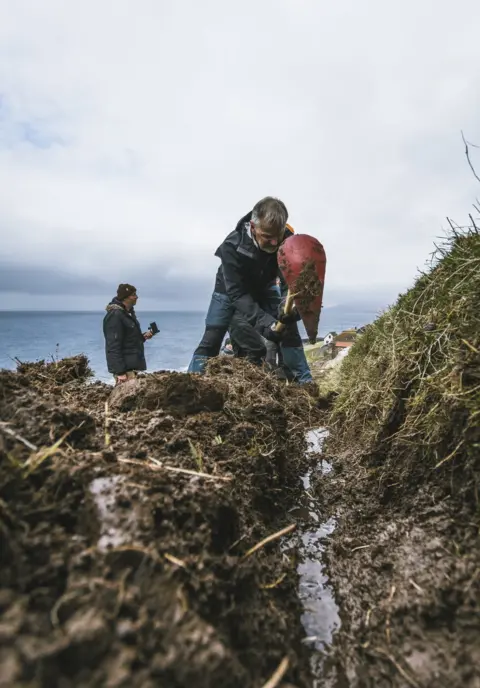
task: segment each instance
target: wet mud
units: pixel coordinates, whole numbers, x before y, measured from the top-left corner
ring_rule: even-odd
[[[324,283],[319,277],[318,272],[318,266],[314,260],[306,260],[302,265],[300,273],[292,289],[297,295],[295,299],[295,303],[298,310],[302,317],[311,343],[315,343],[318,331],[318,326],[322,303],[322,299]]]
[[[241,360],[217,359],[203,378],[173,373],[155,373],[116,388],[88,380],[88,361],[81,357],[49,366],[28,364],[16,373],[0,371],[0,686],[31,688],[111,687],[342,688],[480,686],[480,555],[478,545],[478,516],[460,499],[429,484],[396,486],[381,478],[374,459],[334,448],[324,427],[324,413],[306,390],[286,385]]]
[[[393,485],[380,487],[378,469],[370,460],[347,451],[340,453],[330,452],[327,441],[327,458],[332,464],[331,473],[316,473],[311,489],[324,512],[335,520],[335,530],[324,547],[324,559],[340,613],[341,624],[334,631],[334,641],[321,685],[358,688],[380,686],[399,688],[478,688],[480,683],[480,561],[478,517],[453,495],[441,496],[434,490],[434,481],[425,485],[406,484],[401,496],[396,498]]]
[[[307,451],[306,428],[319,426],[319,412],[308,392],[283,384],[243,362],[217,360],[205,378],[169,373],[152,374],[114,391],[107,385],[86,381],[88,364],[82,357],[50,366],[28,365],[16,373],[0,371],[0,686],[67,688],[72,686],[143,687],[213,687],[312,686],[311,653],[305,639],[308,624],[298,591],[304,579],[296,547],[289,546],[290,538],[304,536],[299,516],[292,513],[303,493],[300,477],[310,470],[316,458]],[[290,526],[289,534],[261,545],[263,540]]]
[[[299,294],[297,300],[300,306],[306,310],[310,308],[312,300],[319,296],[321,296],[323,292],[323,283],[319,279],[315,262],[313,260],[309,261],[306,261],[296,282],[295,289]]]
[[[324,428],[313,428],[306,433],[307,451],[316,461],[302,478],[304,491],[300,503],[289,512],[297,521],[299,526],[288,545],[297,552],[298,562],[297,570],[299,577],[298,593],[303,609],[301,620],[305,635],[302,641],[309,650],[312,675],[312,688],[318,688],[338,685],[331,670],[332,645],[337,631],[341,625],[340,612],[333,587],[326,568],[325,549],[336,528],[336,518],[327,516],[321,501],[315,495],[312,486],[320,476],[329,474],[332,468],[331,464],[323,458],[323,446],[329,432]]]

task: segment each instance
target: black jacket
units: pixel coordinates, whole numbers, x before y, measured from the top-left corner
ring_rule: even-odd
[[[103,326],[107,364],[109,372],[115,375],[120,375],[132,370],[142,371],[146,369],[146,362],[144,352],[144,338],[140,325],[133,308],[128,312],[122,303],[115,297],[106,308],[107,313],[104,318]]]
[[[251,211],[239,221],[235,230],[229,234],[214,254],[221,258],[221,265],[217,273],[215,288],[216,292],[227,294],[239,312],[246,316],[253,326],[260,332],[268,330],[276,319],[262,309],[260,305],[265,297],[266,289],[275,282],[277,276],[281,276],[278,265],[277,253],[272,254],[260,250],[250,235],[249,230],[249,223],[252,216]],[[285,232],[285,239],[293,233],[286,227]]]

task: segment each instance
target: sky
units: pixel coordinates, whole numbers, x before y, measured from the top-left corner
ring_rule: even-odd
[[[213,252],[258,199],[271,194],[285,201],[295,231],[315,235],[327,252],[325,305],[359,302],[385,306],[410,285],[447,225],[447,216],[464,225],[480,188],[468,166],[460,133],[480,145],[480,3],[476,0],[404,0],[400,4],[376,0],[246,0],[235,4],[212,0],[40,0],[0,0],[0,308],[98,309],[122,281],[132,283],[139,289],[139,308],[206,310],[218,263]],[[472,161],[480,163],[480,150],[471,149]]]

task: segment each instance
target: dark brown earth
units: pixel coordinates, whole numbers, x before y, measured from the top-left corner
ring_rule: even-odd
[[[308,260],[303,262],[300,273],[294,285],[291,289],[297,295],[295,299],[295,303],[301,315],[310,339],[310,343],[315,343],[318,330],[318,325],[321,306],[324,283],[319,278],[317,271],[317,266],[314,260]]]
[[[247,556],[256,543],[295,523],[294,508],[299,502],[299,478],[309,467],[305,452],[305,431],[324,422],[307,391],[283,384],[244,362],[218,358],[203,378],[174,373],[155,373],[116,388],[85,381],[89,367],[83,356],[49,365],[27,364],[18,373],[0,372],[0,583],[0,685],[24,688],[119,687],[241,687],[417,688],[480,687],[480,553],[478,545],[479,511],[472,511],[472,500],[439,479],[421,482],[416,471],[402,481],[390,480],[375,454],[360,456],[328,443],[326,458],[334,464],[332,473],[313,472],[309,492],[316,500],[321,520],[336,517],[338,526],[326,545],[326,559],[342,622],[321,678],[314,684],[301,622],[296,554],[276,539]],[[268,683],[279,666],[287,670]]]
[[[302,308],[309,309],[312,300],[321,295],[323,291],[323,283],[319,280],[314,260],[305,262],[305,263],[299,276],[296,282],[295,289],[300,294],[297,298],[299,304]]]
[[[330,475],[318,475],[314,489],[326,515],[337,515],[337,528],[326,550],[327,566],[341,614],[342,626],[336,635],[331,664],[344,681],[333,686],[361,687],[476,688],[480,687],[480,574],[479,519],[455,493],[449,495],[431,480],[428,485],[420,485],[414,481],[403,486],[383,483],[381,472],[370,457],[355,456],[350,450],[340,454],[331,447],[327,458],[334,464]]]
[[[279,538],[247,556],[248,551],[263,539],[294,523],[288,512],[299,496],[299,477],[307,468],[304,433],[308,425],[318,425],[318,412],[307,392],[283,385],[245,362],[217,361],[205,378],[169,373],[151,374],[115,390],[101,383],[87,384],[88,362],[82,357],[56,363],[23,365],[18,373],[0,371],[0,660],[0,686],[67,688],[74,686],[196,688],[264,686],[283,660],[284,675],[269,685],[311,686],[307,654],[302,642],[295,557],[282,554]]]

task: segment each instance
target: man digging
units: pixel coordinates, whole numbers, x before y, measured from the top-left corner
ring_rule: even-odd
[[[300,318],[296,312],[288,314],[283,312],[283,302],[276,285],[276,280],[279,273],[277,251],[285,239],[294,233],[287,225],[288,213],[283,201],[272,197],[266,197],[255,205],[254,209],[243,217],[217,250],[215,255],[221,259],[214,290],[206,318],[206,328],[202,339],[193,356],[188,371],[192,373],[203,373],[208,359],[218,355],[227,329],[241,356],[257,364],[264,362],[266,355],[265,340],[280,345],[283,363],[289,378],[301,384],[313,382],[298,329],[297,323]]]

